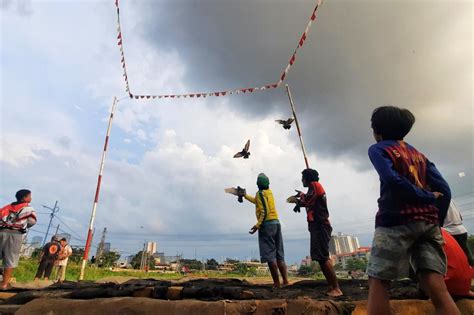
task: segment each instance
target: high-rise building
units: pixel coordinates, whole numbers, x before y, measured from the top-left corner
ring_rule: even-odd
[[[157,243],[155,242],[147,242],[146,252],[151,255],[155,254],[157,250]]]
[[[111,243],[109,242],[105,242],[104,245],[103,249],[103,253],[106,254],[110,252],[111,247]]]
[[[330,253],[333,255],[337,255],[341,254],[350,253],[354,252],[360,248],[360,246],[358,238],[354,236],[340,233],[336,234],[338,235],[333,235],[331,238],[329,246]]]

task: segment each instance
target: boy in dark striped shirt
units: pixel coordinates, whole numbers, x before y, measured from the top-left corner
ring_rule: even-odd
[[[410,265],[417,274],[421,286],[431,299],[438,314],[460,314],[445,285],[443,276],[446,272],[446,256],[443,250],[443,240],[439,226],[446,214],[451,197],[450,188],[434,165],[420,152],[403,140],[415,122],[415,118],[410,111],[391,106],[383,106],[374,110],[371,120],[374,137],[377,142],[369,148],[369,157],[380,178],[380,197],[378,201],[379,209],[376,216],[375,230],[371,254],[368,265],[369,289],[368,314],[390,314],[389,297],[390,281],[408,277]]]

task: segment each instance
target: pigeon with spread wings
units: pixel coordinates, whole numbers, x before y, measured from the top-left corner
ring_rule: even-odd
[[[289,118],[286,120],[276,120],[274,121],[282,125],[284,129],[290,129],[291,127],[292,122],[293,124],[294,118]]]
[[[234,155],[234,158],[238,158],[243,157],[244,159],[248,159],[250,155],[249,149],[250,145],[250,140],[248,140],[244,147],[242,151],[239,152]]]

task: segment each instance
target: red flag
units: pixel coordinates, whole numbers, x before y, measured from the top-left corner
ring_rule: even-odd
[[[272,85],[273,88],[277,88],[278,86],[278,84],[276,83]]]
[[[247,90],[246,89],[242,89],[240,90],[244,93],[246,93]]]
[[[249,88],[249,90],[248,88],[249,92],[253,92],[254,90],[254,88]]]
[[[300,46],[302,46],[304,42],[306,39],[306,33],[303,33],[303,34],[300,40],[299,45]]]
[[[188,96],[193,97],[194,97],[194,94],[191,94]]]
[[[121,38],[118,42],[118,45],[121,46],[122,44],[122,40]]]
[[[121,39],[122,37],[121,33],[120,31],[117,37],[117,39]]]
[[[129,94],[130,98],[133,98],[133,96],[129,91]]]
[[[175,98],[175,95],[172,95],[169,97],[174,98]]]
[[[169,96],[170,95],[165,95],[164,98],[168,98]]]
[[[141,95],[140,98],[142,98],[142,99],[146,97],[143,95]]]
[[[224,97],[227,93],[228,92],[221,92],[221,93]]]
[[[152,97],[149,95],[147,95],[146,98],[149,99]]]
[[[311,17],[311,19],[313,22],[316,18],[316,12],[318,8],[319,4],[315,7],[315,8]]]
[[[290,65],[293,65],[294,61],[295,63],[296,54],[292,54],[294,55],[291,57],[289,64],[290,62]]]
[[[271,85],[264,86],[268,89],[272,87],[272,86],[273,85]]]
[[[196,94],[196,96],[198,99],[201,95],[202,94]]]
[[[115,0],[115,4],[117,8],[118,6],[118,0]]]
[[[281,77],[280,80],[283,81],[284,81],[285,77],[286,77],[286,73],[284,72]]]

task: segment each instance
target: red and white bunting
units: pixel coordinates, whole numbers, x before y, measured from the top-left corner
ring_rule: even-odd
[[[138,99],[151,99],[174,98],[203,98],[211,96],[223,96],[244,93],[252,93],[256,91],[261,91],[278,88],[284,81],[290,69],[295,62],[297,52],[304,44],[312,24],[316,19],[316,14],[322,0],[318,0],[306,27],[306,28],[301,37],[296,48],[291,56],[287,65],[276,83],[269,84],[259,87],[241,88],[215,92],[205,93],[190,93],[180,94],[164,95],[160,94],[156,95],[135,95],[131,92],[128,79],[123,44],[123,36],[120,23],[120,17],[119,0],[115,0],[115,4],[117,11],[117,44],[119,47],[124,80],[125,81],[126,91],[131,98]]]

